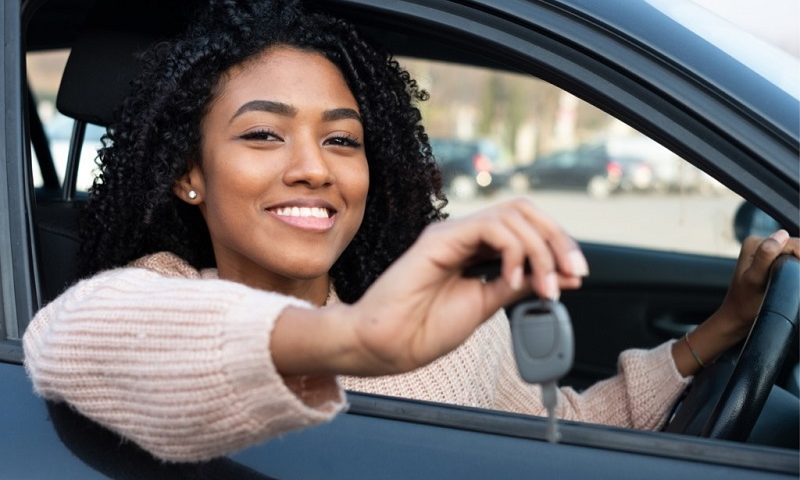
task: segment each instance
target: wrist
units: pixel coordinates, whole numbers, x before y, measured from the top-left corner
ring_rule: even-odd
[[[733,346],[746,337],[753,322],[741,319],[734,309],[730,307],[727,303],[723,303],[717,311],[716,311],[706,320],[702,326],[706,329],[713,331],[715,336],[729,346]]]
[[[324,326],[321,333],[329,336],[330,341],[327,347],[329,351],[327,362],[331,373],[339,375],[358,375],[362,356],[356,332],[356,309],[353,305],[339,303],[322,309],[322,322]]]
[[[349,374],[355,345],[349,324],[347,311],[350,307],[345,304],[337,304],[327,307],[314,309],[287,307],[277,319],[270,340],[270,352],[276,368],[283,376],[332,374]]]
[[[747,334],[747,330],[742,328],[740,324],[724,309],[720,308],[705,321],[687,335],[677,340],[673,345],[672,352],[676,367],[683,376],[694,375],[702,366],[710,364],[721,354],[738,343]]]

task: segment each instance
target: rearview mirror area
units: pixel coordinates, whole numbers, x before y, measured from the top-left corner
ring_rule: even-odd
[[[746,237],[753,235],[761,237],[765,237],[781,228],[780,224],[768,214],[756,207],[750,203],[745,201],[738,208],[734,216],[734,234],[737,240],[742,243]]]

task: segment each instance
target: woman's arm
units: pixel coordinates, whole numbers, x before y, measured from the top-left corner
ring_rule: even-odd
[[[780,230],[766,238],[748,237],[743,243],[729,290],[720,308],[686,337],[673,344],[672,353],[677,368],[684,377],[694,375],[704,365],[710,363],[718,356],[739,342],[747,336],[758,312],[765,292],[771,265],[778,256],[785,253],[792,254],[800,259],[800,238],[790,238],[786,230]]]
[[[290,377],[277,373],[268,347],[276,318],[288,306],[299,309],[309,307],[299,300],[225,281],[170,278],[139,268],[124,268],[103,273],[75,285],[35,315],[23,339],[26,366],[37,392],[49,400],[66,401],[84,415],[131,440],[162,459],[174,461],[198,461],[222,455],[285,432],[326,421],[344,407],[344,396],[333,375]]]

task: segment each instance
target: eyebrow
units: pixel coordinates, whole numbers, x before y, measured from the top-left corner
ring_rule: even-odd
[[[323,113],[322,117],[323,121],[335,121],[345,119],[353,119],[361,123],[363,123],[359,113],[354,110],[350,108],[335,108],[337,109],[328,110]]]
[[[277,114],[283,116],[294,117],[298,111],[296,107],[281,102],[265,100],[254,100],[246,103],[239,108],[231,118],[231,121],[237,117],[249,111],[259,111]],[[353,119],[363,124],[360,114],[351,108],[336,108],[323,112],[322,121],[328,122],[346,119]]]
[[[246,103],[239,108],[231,118],[231,121],[237,117],[249,111],[261,111],[285,116],[294,117],[297,113],[297,109],[290,105],[280,102],[264,100],[254,100]]]

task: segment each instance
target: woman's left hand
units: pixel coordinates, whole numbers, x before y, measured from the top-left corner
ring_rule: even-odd
[[[771,265],[780,254],[792,254],[800,259],[800,238],[791,238],[785,230],[779,230],[766,238],[751,236],[744,240],[730,286],[726,296],[719,310],[721,315],[729,322],[730,334],[737,337],[737,342],[747,335],[755,319],[763,299],[767,285]]]
[[[765,238],[752,236],[744,239],[732,280],[725,298],[719,309],[696,329],[689,334],[691,346],[698,359],[693,354],[686,340],[676,342],[673,346],[672,353],[678,371],[685,376],[693,375],[700,367],[698,360],[704,363],[709,363],[729,348],[735,345],[748,335],[764,297],[772,264],[779,255],[787,253],[800,258],[800,238],[795,237],[791,238],[785,230],[780,230]]]

